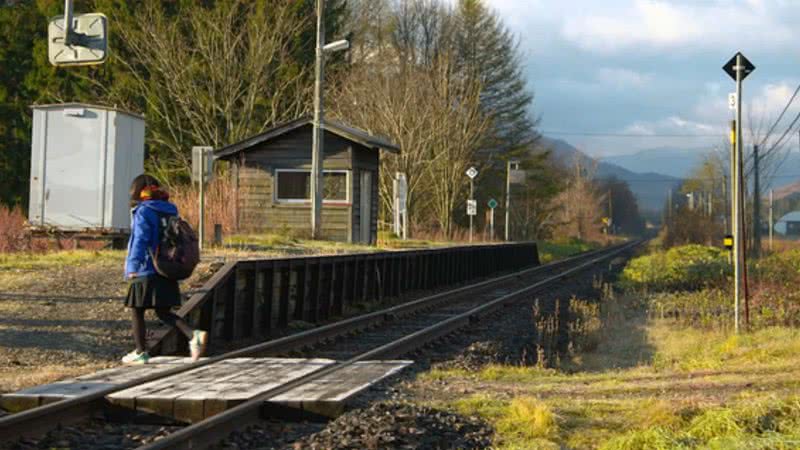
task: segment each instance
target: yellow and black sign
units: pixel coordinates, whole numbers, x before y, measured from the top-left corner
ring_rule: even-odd
[[[724,238],[723,243],[724,241],[724,247],[728,250],[732,250],[734,245],[734,239],[732,235],[726,235]]]

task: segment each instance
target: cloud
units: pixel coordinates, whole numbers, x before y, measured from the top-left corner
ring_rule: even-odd
[[[597,73],[597,78],[601,83],[613,85],[617,87],[628,89],[632,87],[642,87],[650,83],[652,76],[647,74],[628,69],[620,68],[600,68]]]
[[[639,134],[643,136],[670,135],[675,135],[675,137],[694,136],[703,136],[720,134],[724,135],[723,130],[713,124],[695,120],[677,115],[673,115],[668,117],[654,121],[636,121],[625,127],[621,132],[625,134]]]
[[[772,125],[788,102],[798,85],[798,80],[786,79],[775,82],[763,84],[750,94],[746,90],[743,108],[743,122],[747,128],[752,120],[754,127],[763,122],[766,126]],[[712,121],[729,120],[733,119],[733,111],[728,108],[728,92],[707,90],[693,106],[692,115],[700,120]],[[783,118],[787,126],[792,117],[800,111],[800,96],[799,94]]]
[[[780,13],[787,8],[781,2],[764,2],[752,0],[745,2],[738,1],[710,2],[672,2],[664,0],[635,0],[631,2],[614,3],[600,11],[581,9],[582,13],[570,15],[564,19],[561,31],[563,37],[584,50],[606,52],[617,52],[626,50],[651,48],[661,50],[679,47],[699,49],[740,42],[750,45],[785,45],[795,40],[798,35],[790,18]]]

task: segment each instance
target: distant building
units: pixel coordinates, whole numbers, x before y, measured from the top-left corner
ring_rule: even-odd
[[[774,226],[774,231],[781,235],[789,237],[800,237],[800,211],[794,211],[789,213],[788,213],[779,219]]]

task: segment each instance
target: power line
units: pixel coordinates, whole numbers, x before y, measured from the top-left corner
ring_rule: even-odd
[[[798,86],[775,122],[771,127],[761,142],[761,147],[765,144],[771,134],[780,122],[800,91],[800,84]]]
[[[582,132],[556,131],[539,131],[540,134],[545,135],[583,136],[594,137],[614,137],[637,138],[666,138],[673,137],[696,138],[717,138],[727,136],[723,133],[715,134],[643,134],[621,133]]]
[[[627,179],[612,175],[607,176],[595,176],[595,179],[603,181],[611,180],[615,177],[617,181],[629,183],[634,182],[639,183],[643,183],[647,182],[652,183],[677,183],[694,180],[701,181],[719,181],[721,178],[699,178],[688,176],[690,177],[674,177],[670,179]],[[795,178],[800,179],[800,174],[789,174],[785,175],[777,175],[769,178]]]
[[[794,128],[795,124],[800,120],[800,111],[795,117],[791,124],[789,126],[783,134],[770,148],[765,154],[767,153],[771,153],[776,147],[778,147],[786,137],[790,131]]]

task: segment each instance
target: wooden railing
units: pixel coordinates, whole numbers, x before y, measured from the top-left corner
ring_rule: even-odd
[[[354,309],[419,292],[448,287],[510,271],[518,270],[540,264],[536,243],[506,244],[465,246],[434,249],[326,256],[236,261],[227,263],[212,276],[176,313],[198,328],[209,330],[212,342],[231,341],[252,338],[267,338],[286,328],[291,322],[302,321],[314,325],[350,314]],[[155,354],[172,354],[185,351],[186,342],[174,329],[155,337],[151,350]]]

